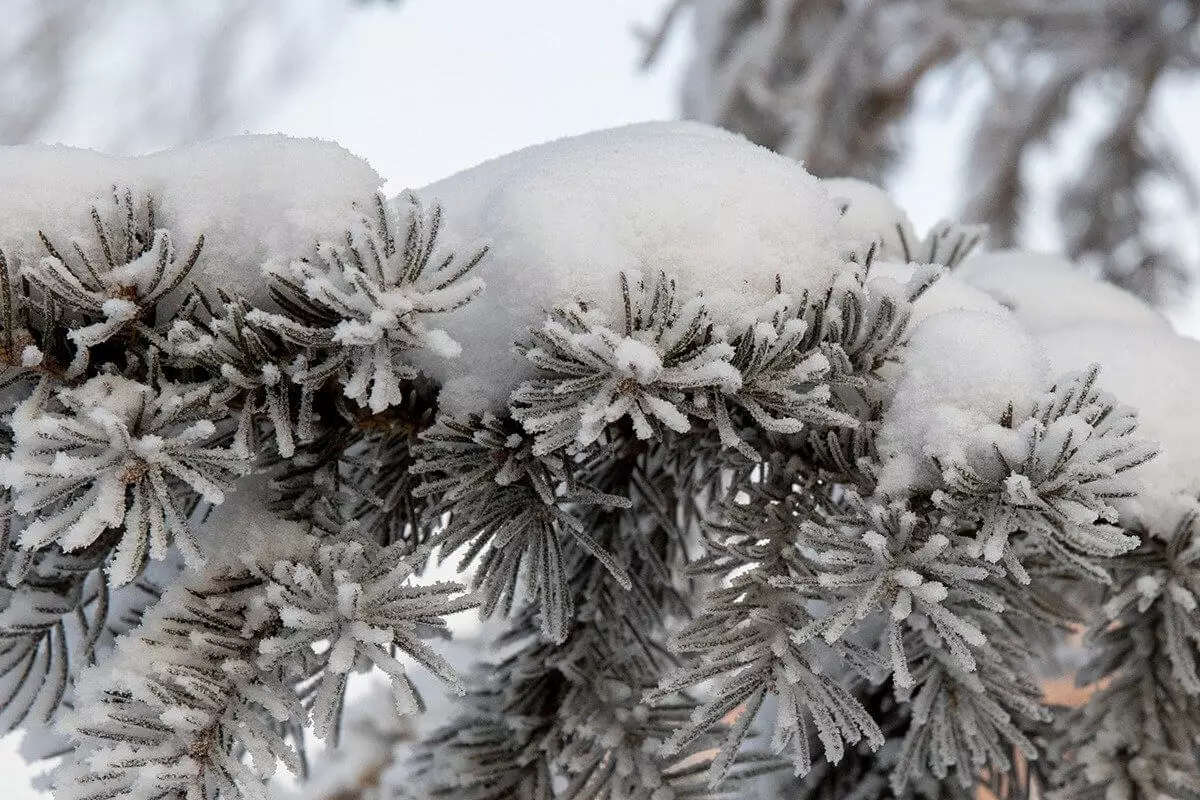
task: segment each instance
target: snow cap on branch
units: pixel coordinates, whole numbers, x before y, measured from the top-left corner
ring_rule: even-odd
[[[464,348],[462,357],[453,361],[417,355],[417,365],[442,385],[441,409],[458,415],[503,410],[511,390],[532,375],[532,367],[509,348],[554,307],[577,298],[596,305],[613,319],[620,319],[622,306],[618,278],[622,272],[649,275],[662,271],[672,278],[683,298],[701,293],[715,325],[731,324],[774,295],[777,275],[786,293],[825,292],[842,263],[834,234],[838,210],[821,186],[796,163],[728,133],[693,123],[647,123],[584,135],[532,147],[486,163],[418,191],[421,197],[444,204],[447,243],[456,248],[481,239],[492,243],[490,254],[475,273],[488,287],[467,307],[448,314],[430,314],[430,324],[443,329]]]
[[[204,287],[219,287],[261,303],[270,302],[260,268],[270,261],[286,263],[308,252],[315,241],[341,239],[355,203],[376,193],[383,181],[365,161],[331,142],[272,135],[236,137],[195,144],[140,157],[118,157],[62,146],[28,145],[0,149],[0,221],[0,248],[22,264],[34,263],[42,254],[36,234],[39,230],[69,250],[72,240],[93,241],[95,234],[88,203],[110,197],[114,186],[129,187],[135,194],[155,197],[162,224],[180,247],[190,246],[203,233],[205,249],[192,277]]]
[[[875,243],[878,257],[907,263],[909,244],[917,241],[915,229],[908,215],[890,196],[886,191],[868,182],[852,178],[828,178],[821,181],[821,185],[829,194],[841,212],[837,228],[839,237],[856,249],[864,251]]]
[[[1011,316],[952,309],[932,316],[915,328],[908,345],[894,399],[885,416],[879,436],[879,451],[885,461],[879,487],[888,494],[902,494],[910,488],[937,486],[938,477],[928,456],[949,456],[982,426],[999,421],[1010,403],[1040,392],[1048,382],[1045,358],[1040,347]]]
[[[1091,323],[1138,326],[1169,330],[1169,324],[1165,317],[1137,296],[1110,283],[1094,279],[1063,257],[1024,250],[1003,250],[975,255],[967,259],[955,273],[957,277],[1009,308],[1023,326],[1034,335],[1078,324]]]

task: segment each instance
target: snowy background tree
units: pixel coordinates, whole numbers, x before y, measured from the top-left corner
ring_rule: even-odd
[[[125,153],[141,152],[234,132],[253,121],[298,84],[326,52],[354,6],[349,0],[327,0],[302,6],[271,0],[226,0],[202,4],[138,0],[98,3],[81,0],[14,0],[5,6],[6,22],[0,36],[0,145],[78,137],[82,134],[106,151]],[[147,31],[145,36],[130,36],[130,30]]]
[[[1034,215],[1049,212],[1057,217],[1059,244],[1070,256],[1143,297],[1158,301],[1174,296],[1195,271],[1200,249],[1189,222],[1196,213],[1195,152],[1176,109],[1190,104],[1196,73],[1200,8],[1193,0],[904,0],[890,2],[826,0],[677,0],[667,6],[662,29],[647,34],[650,61],[672,27],[690,11],[695,48],[682,97],[685,116],[738,131],[752,140],[800,160],[818,177],[851,175],[878,182],[887,177],[912,144],[905,137],[916,115],[930,113],[930,93],[952,96],[942,104],[960,112],[969,105],[969,122],[956,127],[967,151],[962,219],[988,224],[993,245],[1005,248],[1028,238]],[[1057,164],[1035,159],[1054,147]],[[1029,204],[1035,195],[1047,195],[1044,207]]]

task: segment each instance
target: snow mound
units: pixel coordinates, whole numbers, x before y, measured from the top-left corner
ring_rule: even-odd
[[[729,133],[694,123],[646,123],[555,141],[501,157],[417,191],[423,202],[441,201],[445,215],[443,245],[462,251],[481,239],[491,244],[490,254],[472,274],[485,282],[484,292],[465,307],[443,315],[430,314],[430,325],[444,330],[463,346],[461,358],[448,360],[417,353],[417,366],[443,385],[439,407],[453,414],[505,409],[511,390],[531,375],[531,367],[511,347],[555,305],[577,298],[596,305],[620,321],[619,273],[637,272],[648,277],[661,270],[674,279],[684,298],[702,292],[715,323],[735,324],[774,294],[777,274],[791,296],[826,290],[842,265],[835,231],[839,211],[818,182],[794,162]]]
[[[907,346],[895,395],[883,418],[877,445],[884,464],[879,481],[880,492],[896,497],[913,490],[936,488],[939,478],[928,457],[933,456],[952,457],[984,427],[999,420],[1011,401],[1021,400],[1045,388],[1048,374],[1040,345],[1010,315],[971,310],[949,310],[930,316],[914,329]]]
[[[0,249],[25,264],[45,256],[37,234],[42,230],[62,251],[75,239],[90,248],[96,237],[91,218],[93,205],[105,213],[111,208],[113,188],[129,189],[138,197],[155,199],[156,226],[170,229],[177,249],[188,253],[201,233],[206,237],[201,259],[191,277],[203,285],[239,293],[259,305],[270,305],[261,267],[268,262],[286,262],[309,253],[319,239],[341,241],[348,226],[358,218],[351,204],[368,202],[382,185],[382,179],[365,161],[333,143],[274,135],[257,135],[211,141],[138,157],[116,157],[64,146],[34,145],[0,148]]]
[[[1093,363],[1101,364],[1098,385],[1121,402],[1138,409],[1139,435],[1160,444],[1160,454],[1136,470],[1145,487],[1137,501],[1129,504],[1134,514],[1154,530],[1171,523],[1159,516],[1177,505],[1178,495],[1200,496],[1200,416],[1196,412],[1196,398],[1200,396],[1200,342],[1179,336],[1163,326],[1120,326],[1096,323],[1055,330],[1040,337],[1051,365],[1056,373],[1082,369]]]
[[[956,272],[945,272],[914,303],[910,325],[914,327],[924,320],[943,311],[960,310],[986,312],[1003,316],[1007,315],[1006,309],[989,294],[968,284],[959,278]],[[869,273],[872,278],[887,278],[903,285],[912,279],[921,265],[873,261]]]
[[[850,178],[827,178],[820,183],[842,212],[838,225],[838,236],[857,250],[865,251],[873,242],[878,244],[876,256],[884,260],[905,261],[907,254],[906,242],[910,244],[918,241],[913,224],[907,214],[886,191],[862,180]]]
[[[1035,334],[1082,323],[1103,322],[1112,325],[1142,325],[1168,330],[1170,326],[1165,317],[1135,296],[1111,284],[1094,279],[1081,272],[1068,260],[1060,256],[1016,250],[1003,250],[969,257],[955,272],[962,280],[985,292],[1010,309],[1027,329]]]

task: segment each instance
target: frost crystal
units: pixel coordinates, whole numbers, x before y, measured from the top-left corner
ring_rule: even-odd
[[[382,670],[392,681],[396,711],[401,717],[415,713],[423,706],[394,651],[399,650],[447,682],[459,695],[466,691],[448,662],[420,640],[429,634],[437,617],[473,607],[476,601],[467,595],[454,601],[450,596],[462,587],[448,583],[419,586],[406,583],[413,573],[413,559],[401,559],[390,565],[380,552],[371,559],[361,543],[342,543],[317,547],[312,561],[279,561],[261,572],[266,584],[266,603],[278,612],[283,631],[260,642],[260,667],[268,669],[311,649],[317,642],[328,642],[328,667],[313,698],[314,731],[319,737],[336,739],[336,725],[345,692],[347,675],[360,663],[370,663]]]

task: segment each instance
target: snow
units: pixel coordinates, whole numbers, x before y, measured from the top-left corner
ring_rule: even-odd
[[[487,284],[482,294],[463,308],[447,314],[430,314],[430,326],[441,328],[464,348],[461,357],[452,361],[418,353],[417,366],[443,385],[439,407],[454,414],[504,410],[511,390],[532,375],[531,366],[511,348],[554,305],[577,298],[598,306],[614,320],[620,320],[619,273],[636,271],[648,277],[660,270],[675,280],[684,297],[701,291],[716,324],[737,324],[775,293],[776,274],[789,294],[826,290],[841,265],[835,232],[839,211],[818,182],[792,161],[723,131],[694,123],[645,123],[564,139],[518,151],[416,191],[424,203],[440,200],[446,210],[444,244],[463,251],[483,239],[492,251],[473,273]]]
[[[1111,284],[1094,279],[1061,256],[1018,250],[1003,250],[976,255],[967,259],[956,271],[959,278],[991,296],[1010,309],[1030,332],[1039,333],[1081,323],[1102,322],[1112,325],[1136,325],[1168,330],[1170,324],[1163,315],[1137,297]]]
[[[938,476],[928,456],[954,456],[986,426],[998,421],[1011,401],[1023,399],[1045,388],[1047,381],[1046,359],[1038,342],[1024,330],[1011,315],[969,310],[949,310],[930,316],[914,329],[905,352],[895,395],[883,419],[877,443],[883,463],[878,488],[885,495],[900,496],[911,490],[936,488]]]
[[[1159,443],[1160,455],[1135,469],[1144,486],[1138,500],[1128,502],[1123,510],[1135,516],[1153,530],[1166,530],[1178,515],[1179,495],[1200,496],[1200,417],[1195,410],[1200,391],[1200,343],[1158,326],[1115,325],[1107,322],[1078,325],[1049,332],[1040,338],[1054,373],[1082,369],[1095,362],[1101,365],[1098,386],[1139,411],[1139,435]]]
[[[271,496],[269,473],[262,471],[244,477],[228,492],[224,502],[212,508],[196,528],[196,534],[206,558],[218,562],[236,563],[247,553],[254,553],[262,562],[285,558],[301,549],[308,538],[303,523],[284,519],[271,512],[268,507]]]
[[[182,254],[189,254],[199,234],[206,238],[199,265],[191,277],[203,284],[244,295],[257,304],[270,304],[261,269],[267,262],[285,262],[308,254],[319,239],[342,240],[347,227],[358,217],[351,204],[369,202],[384,182],[366,162],[333,143],[274,135],[257,135],[215,140],[139,157],[116,157],[64,146],[29,145],[0,148],[0,249],[27,265],[46,255],[36,235],[43,230],[62,252],[76,238],[91,250],[96,237],[90,216],[93,205],[108,212],[114,186],[155,199],[156,226],[170,229],[175,246]]]
[[[985,312],[1003,316],[1007,314],[1006,309],[990,295],[960,279],[956,271],[946,271],[914,302],[910,324],[913,328],[926,318],[946,310],[961,310]],[[873,261],[870,270],[871,279],[882,278],[892,280],[901,285],[907,284],[922,266],[917,264],[905,264],[886,261]]]
[[[918,241],[914,227],[908,215],[890,196],[886,191],[867,182],[851,178],[827,178],[820,183],[842,212],[838,227],[839,236],[858,251],[865,252],[873,242],[878,244],[876,256],[887,260],[904,261],[907,252],[906,243],[912,244]]]

